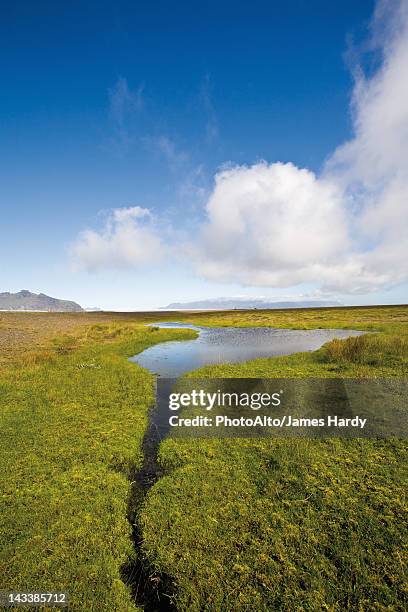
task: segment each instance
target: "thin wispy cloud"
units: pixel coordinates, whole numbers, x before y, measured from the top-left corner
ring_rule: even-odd
[[[108,90],[109,106],[109,116],[114,132],[114,142],[117,147],[126,151],[131,143],[133,136],[133,127],[134,117],[143,109],[144,103],[143,94],[144,88],[144,84],[139,85],[135,92],[129,88],[127,78],[119,77],[114,86]]]
[[[164,159],[172,171],[180,170],[189,159],[189,154],[178,147],[173,139],[166,135],[161,135],[155,138],[150,138],[149,141],[153,149],[155,149]]]
[[[218,121],[213,102],[212,91],[212,83],[210,75],[207,72],[201,84],[199,96],[201,102],[206,116],[205,133],[205,139],[208,145],[217,140],[219,136],[219,128]]]
[[[204,166],[205,165],[199,164],[184,174],[178,189],[178,194],[182,200],[187,200],[194,208],[198,205],[203,206],[210,192],[208,185],[207,177]]]

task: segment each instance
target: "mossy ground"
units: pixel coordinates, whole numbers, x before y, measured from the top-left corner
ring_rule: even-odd
[[[193,337],[188,330],[147,330],[140,324],[156,320],[182,320],[204,325],[259,325],[301,328],[352,328],[376,332],[363,338],[331,343],[320,351],[238,364],[226,364],[200,369],[200,376],[264,377],[285,376],[378,376],[407,374],[408,307],[205,313],[103,313],[71,315],[0,314],[1,371],[0,376],[1,431],[0,458],[2,536],[1,589],[68,589],[74,610],[133,610],[138,609],[121,577],[121,568],[134,554],[126,512],[130,488],[129,473],[141,464],[141,444],[153,391],[152,375],[125,359],[158,341]],[[179,610],[335,610],[404,610],[408,607],[406,584],[406,533],[407,443],[400,440],[167,440],[160,447],[160,459],[167,474],[151,488],[139,517],[145,555],[152,567],[173,579],[176,605]]]
[[[404,610],[408,607],[406,575],[407,513],[406,493],[408,482],[406,441],[361,439],[293,440],[181,440],[167,439],[160,447],[160,460],[167,474],[151,490],[140,518],[143,531],[145,553],[158,570],[172,574],[176,587],[177,609],[194,611],[245,610],[329,610],[333,611]],[[324,327],[363,329],[377,333],[341,341],[333,341],[318,351],[236,364],[226,364],[204,367],[191,375],[202,377],[335,377],[406,376],[408,369],[408,308],[385,309],[367,309],[241,313],[207,313],[187,318],[203,325],[271,325],[277,327]]]
[[[141,444],[147,422],[147,411],[153,400],[153,378],[147,371],[127,361],[126,357],[142,350],[155,342],[193,336],[188,330],[150,330],[134,324],[100,323],[80,330],[74,335],[55,338],[43,347],[20,354],[0,374],[1,435],[0,458],[2,545],[1,550],[1,589],[32,591],[63,590],[69,593],[71,610],[136,610],[128,588],[121,579],[121,568],[134,554],[127,517],[127,503],[130,489],[129,474],[142,463]]]

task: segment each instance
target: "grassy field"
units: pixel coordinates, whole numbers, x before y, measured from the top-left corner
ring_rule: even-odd
[[[2,544],[1,548],[0,589],[17,590],[68,590],[73,610],[136,610],[128,588],[121,579],[120,569],[134,554],[127,517],[127,504],[130,490],[129,475],[142,463],[141,444],[147,421],[147,410],[153,399],[153,383],[151,375],[125,358],[165,339],[180,339],[195,335],[187,330],[146,330],[137,323],[98,323],[91,326],[78,324],[71,328],[71,334],[50,340],[42,321],[31,332],[43,344],[41,349],[26,341],[31,350],[10,352],[9,364],[2,367],[0,375],[1,436],[0,459]],[[60,326],[65,327],[64,314],[60,318],[36,315],[45,320],[61,321]],[[26,319],[20,314],[20,320],[28,326],[31,315]]]
[[[1,589],[66,589],[71,593],[72,610],[138,610],[130,595],[131,587],[122,581],[121,568],[135,555],[127,515],[131,475],[142,463],[141,445],[153,392],[153,377],[143,369],[126,361],[126,357],[162,340],[193,337],[189,330],[147,330],[140,324],[157,320],[183,320],[202,325],[351,328],[376,332],[366,336],[330,343],[317,352],[202,368],[201,376],[251,377],[296,376],[364,376],[407,375],[408,356],[408,307],[195,313],[88,313],[71,315],[0,313],[1,370],[0,375],[1,432],[0,459],[2,536]],[[152,574],[169,576],[174,604],[178,610],[288,610],[405,610],[408,606],[406,583],[406,535],[407,443],[400,440],[167,440],[160,446],[160,458],[165,474],[151,489],[137,519],[143,537],[142,554]]]
[[[0,366],[14,361],[20,356],[38,349],[48,349],[53,338],[57,335],[76,335],[89,326],[104,323],[110,325],[114,323],[120,324],[135,323],[141,324],[165,318],[175,318],[175,313],[171,312],[155,313],[120,313],[98,312],[64,313],[22,312],[0,312]]]
[[[384,306],[382,307],[351,307],[303,309],[269,310],[248,310],[218,311],[194,313],[169,313],[171,317],[186,321],[190,321],[198,325],[219,326],[268,326],[282,328],[309,329],[320,328],[327,328],[346,329],[350,328],[370,331],[379,331],[407,333],[408,317],[408,306]]]
[[[407,548],[407,441],[358,440],[167,440],[161,444],[160,459],[166,474],[151,490],[140,518],[144,539],[144,552],[157,570],[173,575],[177,609],[197,611],[240,610],[335,610],[406,610],[408,606],[406,574]],[[325,327],[362,329],[379,332],[342,341],[334,340],[319,351],[269,359],[260,359],[241,364],[226,364],[199,369],[194,375],[214,377],[294,377],[383,376],[406,375],[408,371],[408,308],[379,309],[222,313],[201,314],[185,318],[204,325],[270,325],[278,327]]]

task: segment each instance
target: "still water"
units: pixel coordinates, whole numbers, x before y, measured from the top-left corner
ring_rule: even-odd
[[[214,328],[200,327],[185,323],[165,322],[153,324],[154,326],[164,328],[187,328],[196,330],[199,334],[198,338],[185,341],[168,341],[155,345],[129,359],[162,377],[174,378],[184,373],[206,365],[224,363],[228,362],[233,363],[243,362],[252,359],[288,355],[292,353],[317,350],[325,343],[335,338],[343,339],[348,337],[361,335],[362,332],[350,330],[317,329],[309,330],[277,329],[266,327],[248,327],[244,328],[228,327]]]

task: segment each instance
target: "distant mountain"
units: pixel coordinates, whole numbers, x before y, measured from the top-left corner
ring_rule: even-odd
[[[277,309],[300,308],[315,308],[322,307],[341,306],[341,303],[336,301],[320,300],[286,301],[279,302],[269,301],[264,298],[235,298],[220,298],[196,301],[188,302],[174,302],[161,309],[188,310],[220,310],[243,309]]]
[[[6,292],[0,293],[0,310],[23,311],[44,311],[67,312],[79,312],[83,311],[82,307],[74,301],[62,300],[48,296],[42,293],[38,294],[33,293],[27,290],[23,290],[16,293],[12,293]]]

